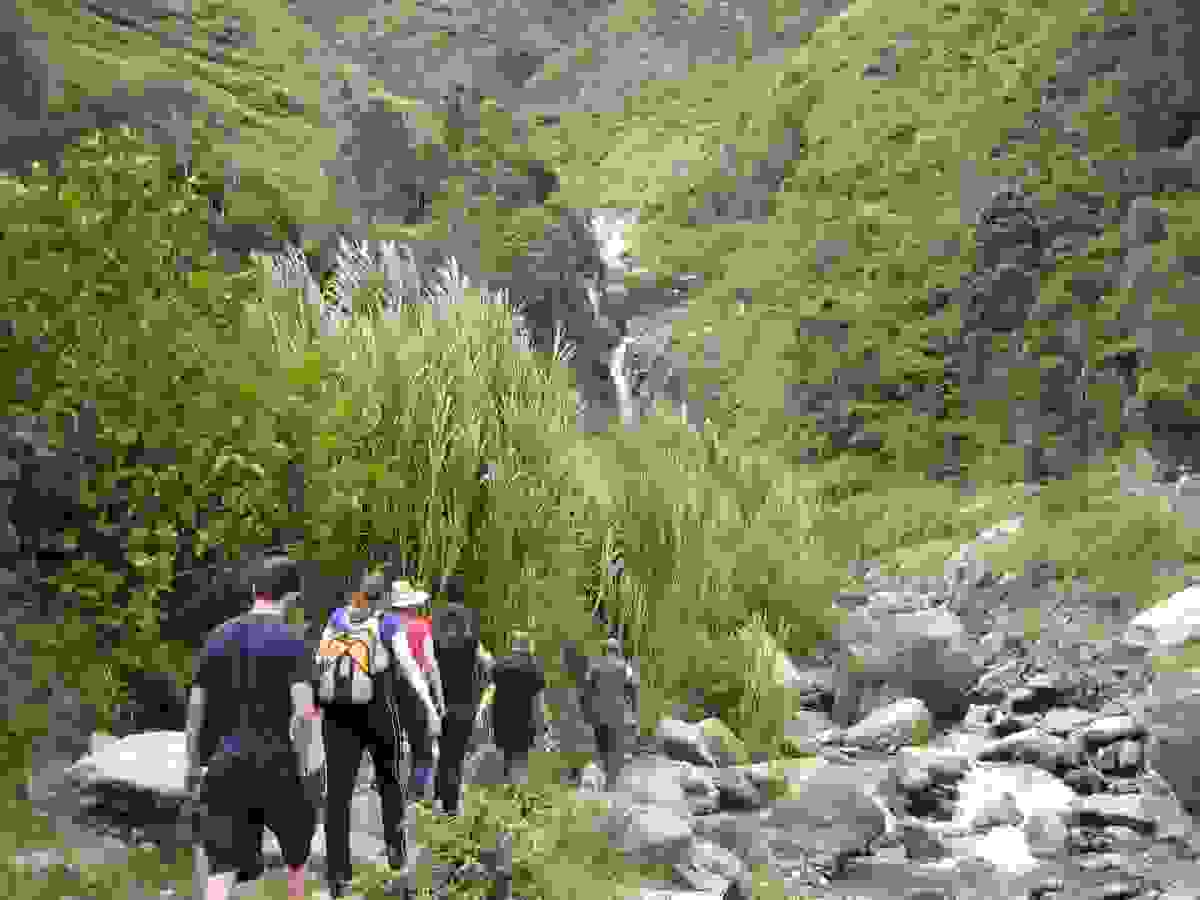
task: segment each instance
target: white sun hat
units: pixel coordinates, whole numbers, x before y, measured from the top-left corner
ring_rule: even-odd
[[[393,581],[391,596],[391,608],[411,608],[423,606],[430,599],[430,594],[424,591],[416,590],[410,581],[403,579]]]

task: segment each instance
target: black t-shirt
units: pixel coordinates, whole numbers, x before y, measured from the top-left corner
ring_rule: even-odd
[[[447,707],[459,705],[468,705],[478,700],[478,686],[479,668],[477,663],[479,639],[468,639],[458,646],[435,644],[435,656],[441,678],[444,700]]]
[[[514,654],[497,660],[492,675],[495,688],[493,703],[493,721],[495,729],[525,727],[532,725],[534,714],[534,700],[547,684],[539,661],[528,654]]]
[[[228,752],[259,756],[291,752],[290,730],[292,711],[291,686],[298,683],[312,683],[316,679],[315,662],[311,646],[305,639],[303,627],[288,624],[280,614],[251,612],[225,622],[211,632],[196,660],[194,684],[206,692],[205,717],[199,743],[199,754],[204,761],[222,747]],[[239,670],[235,686],[235,662]]]

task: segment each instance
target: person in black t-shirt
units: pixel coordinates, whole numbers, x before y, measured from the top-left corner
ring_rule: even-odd
[[[443,579],[437,590],[450,602],[436,610],[434,618],[434,650],[441,676],[445,710],[435,784],[435,797],[445,815],[461,814],[461,787],[463,764],[475,726],[482,693],[491,676],[493,661],[478,638],[477,612],[461,603],[463,592],[461,578],[450,576]]]
[[[606,654],[588,665],[586,680],[589,713],[594,731],[597,751],[605,769],[607,790],[613,790],[625,756],[626,749],[637,733],[638,709],[638,678],[634,669],[621,653],[621,641],[616,638],[609,638],[606,643]]]
[[[541,665],[531,652],[531,643],[527,635],[518,632],[512,639],[512,653],[496,662],[492,675],[495,691],[493,702],[493,730],[495,743],[504,755],[504,777],[514,783],[523,783],[527,777],[528,756],[541,732],[545,730],[546,718],[543,692],[546,684]]]
[[[320,746],[315,729],[318,713],[313,701],[314,660],[302,628],[287,624],[285,610],[299,594],[299,576],[295,563],[283,556],[264,561],[250,576],[255,599],[252,610],[213,629],[197,658],[188,719],[188,785],[194,787],[201,778],[199,796],[204,813],[200,831],[209,869],[204,890],[207,900],[223,900],[230,888],[228,876],[236,871],[240,881],[261,875],[263,829],[270,828],[279,841],[289,872],[289,897],[299,900],[305,894],[305,870],[316,825],[316,799],[310,787],[320,761],[312,749]]]

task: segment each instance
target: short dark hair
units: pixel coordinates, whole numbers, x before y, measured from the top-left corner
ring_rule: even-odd
[[[445,599],[446,603],[464,605],[465,601],[465,580],[463,576],[458,574],[439,576],[434,580],[432,593]]]
[[[377,600],[390,590],[390,582],[384,574],[365,572],[354,584],[352,592],[366,593],[371,600]]]
[[[247,580],[252,590],[258,593],[267,593],[273,602],[278,602],[290,593],[299,593],[301,589],[300,569],[297,563],[286,555],[273,555],[260,560],[251,567],[247,574]]]

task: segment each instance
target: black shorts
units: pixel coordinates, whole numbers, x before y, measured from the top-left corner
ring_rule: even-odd
[[[210,762],[201,793],[203,808],[201,833],[211,875],[233,871],[253,872],[261,867],[260,854],[264,826],[272,831],[278,840],[285,863],[293,867],[304,865],[308,860],[316,827],[316,810],[300,779],[294,755],[286,754],[269,760],[218,753]]]

